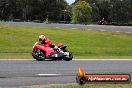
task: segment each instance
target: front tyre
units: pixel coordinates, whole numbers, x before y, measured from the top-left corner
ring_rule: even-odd
[[[33,52],[32,53],[33,58],[37,60],[38,61],[44,61],[46,59],[46,55],[44,51],[38,49]]]
[[[81,76],[77,76],[76,78],[76,82],[81,85],[84,85],[86,82],[87,81],[85,77]]]
[[[71,61],[73,58],[72,52],[71,54],[70,52],[68,57],[67,55],[63,60],[67,61]]]

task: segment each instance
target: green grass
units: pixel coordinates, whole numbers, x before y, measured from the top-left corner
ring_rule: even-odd
[[[59,85],[56,84],[54,85],[49,85],[45,86],[47,85],[41,86],[35,86],[30,88],[132,88],[132,84],[86,84],[82,86],[77,84],[57,84]]]
[[[56,86],[49,86],[49,87],[47,87],[47,88],[131,88],[132,87],[132,84],[96,84],[94,85],[94,84],[87,84],[83,86],[77,85],[74,84],[74,85],[58,85],[58,86],[56,85]],[[43,88],[43,87],[42,87]],[[46,87],[45,88],[46,88]]]
[[[11,25],[1,24],[0,27],[0,52],[27,52],[31,52],[33,44],[37,41],[38,37],[40,34],[44,34],[52,41],[56,44],[59,43],[63,43],[67,45],[68,45],[68,49],[73,52],[74,56],[77,58],[99,58],[97,57],[104,58],[123,58],[132,58],[132,34],[122,33],[109,32],[91,31],[76,29],[49,28],[43,27],[22,26]],[[8,55],[0,53],[0,58],[26,58],[26,53],[25,56],[24,56],[20,54],[8,54]],[[32,58],[29,53],[27,54],[27,58]]]

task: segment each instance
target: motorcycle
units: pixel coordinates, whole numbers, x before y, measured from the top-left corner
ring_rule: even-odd
[[[49,60],[63,60],[68,61],[72,60],[73,56],[71,52],[70,52],[65,48],[68,46],[61,44],[59,44],[57,45],[58,49],[55,49],[48,46],[42,45],[40,45],[37,41],[34,45],[32,50],[32,54],[33,58],[37,60],[38,61],[43,61],[48,59]]]

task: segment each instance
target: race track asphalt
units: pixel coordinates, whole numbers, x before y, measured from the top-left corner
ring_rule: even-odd
[[[120,73],[128,73],[132,75],[132,60],[73,60],[68,62],[64,61],[45,61],[39,62],[41,61],[27,60],[0,60],[0,87],[10,87],[27,86],[36,85],[55,84],[61,84],[72,83],[76,83],[76,78],[77,70],[79,66],[83,67],[86,71],[88,73],[102,73],[100,74],[107,73],[115,73],[113,74]]]
[[[130,26],[118,26],[104,25],[87,25],[73,24],[48,24],[40,23],[26,22],[0,22],[0,24],[4,23],[5,24],[10,24],[21,25],[25,25],[29,26],[27,25],[34,26],[48,27],[55,28],[70,28],[75,29],[78,28],[76,29],[87,30],[93,30],[106,31],[121,32],[132,33],[132,27]]]
[[[58,84],[75,83],[76,81],[77,68],[80,66],[82,66],[87,72],[88,73],[128,73],[132,75],[132,60],[79,60],[74,60],[69,62],[63,61],[46,61],[40,62],[32,60],[0,60],[0,87],[7,87],[26,86],[36,85],[53,84]],[[68,28],[77,29],[75,28],[90,30],[110,31],[117,32],[121,32],[132,33],[132,27],[124,26],[114,26],[96,25],[83,25],[75,24],[77,25],[71,24],[45,24],[41,23],[23,22],[2,22],[2,24],[7,24],[26,25],[36,26],[49,27],[64,28]]]

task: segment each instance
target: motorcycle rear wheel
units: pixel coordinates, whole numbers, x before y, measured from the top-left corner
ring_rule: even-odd
[[[44,51],[38,49],[36,50],[32,53],[33,58],[37,60],[38,61],[44,61],[46,59],[46,55]]]

